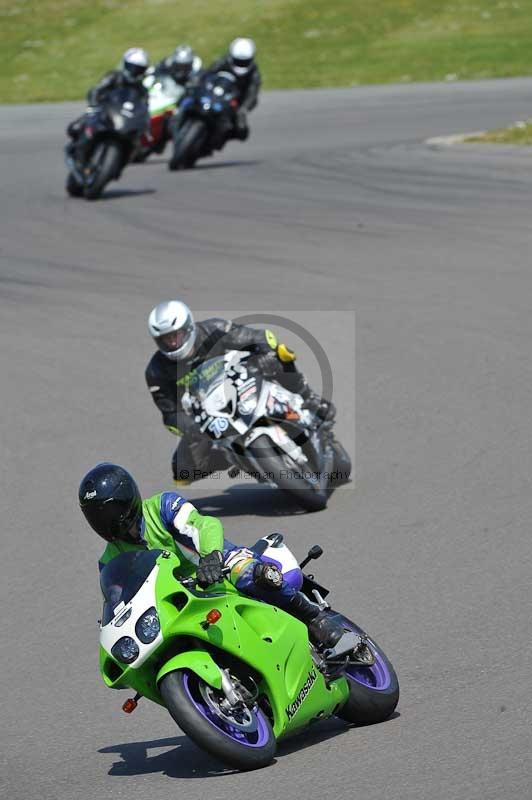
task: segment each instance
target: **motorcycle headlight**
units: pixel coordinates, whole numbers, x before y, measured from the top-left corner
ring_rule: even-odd
[[[142,643],[147,644],[153,642],[159,633],[160,629],[160,624],[156,609],[152,607],[145,612],[138,620],[135,627],[136,634]]]
[[[119,639],[111,649],[111,654],[118,660],[128,664],[133,662],[139,656],[139,648],[136,642],[130,637],[126,636]]]

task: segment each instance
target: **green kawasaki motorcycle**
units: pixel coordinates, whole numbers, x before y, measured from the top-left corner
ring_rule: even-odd
[[[113,689],[133,689],[137,694],[125,703],[122,710],[131,713],[142,696],[167,708],[176,723],[197,745],[229,766],[244,771],[266,766],[273,760],[278,740],[321,719],[336,716],[353,723],[368,724],[383,721],[391,715],[398,703],[399,689],[396,673],[381,649],[353,622],[330,608],[324,599],[329,592],[315,581],[313,575],[304,574],[302,591],[342,622],[346,632],[333,650],[322,652],[310,645],[306,626],[287,612],[239,593],[228,580],[201,592],[193,577],[183,578],[183,569],[177,556],[167,551],[132,551],[116,557],[102,569],[101,580],[104,602],[100,639],[100,668],[104,682]],[[262,539],[251,549],[294,573],[297,563],[278,533]],[[321,555],[322,549],[315,545],[300,566]]]

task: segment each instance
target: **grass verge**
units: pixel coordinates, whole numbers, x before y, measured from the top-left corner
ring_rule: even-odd
[[[351,85],[365,83],[500,77],[532,73],[532,0],[374,0],[238,0],[193,0],[63,0],[0,0],[0,24],[2,32],[2,68],[0,72],[0,101],[9,103],[83,98],[88,86],[116,64],[127,46],[145,46],[153,59],[159,59],[182,41],[189,41],[207,61],[222,52],[233,37],[240,35],[255,37],[266,88],[279,88]]]
[[[467,137],[463,140],[467,143],[490,143],[507,144],[532,145],[532,121],[520,121],[509,127],[504,129],[497,129],[488,131],[482,135]]]

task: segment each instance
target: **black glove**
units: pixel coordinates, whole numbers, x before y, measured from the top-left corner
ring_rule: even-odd
[[[200,557],[196,576],[199,587],[204,589],[210,585],[221,581],[223,574],[222,570],[223,566],[223,555],[221,551],[215,550],[205,556]]]
[[[283,584],[283,576],[281,571],[276,565],[269,563],[261,562],[255,566],[253,576],[253,578],[255,585],[268,591],[277,591],[281,589]]]

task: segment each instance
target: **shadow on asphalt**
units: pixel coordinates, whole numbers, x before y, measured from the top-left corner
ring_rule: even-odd
[[[203,163],[196,164],[193,170],[204,170],[236,167],[255,166],[260,164],[263,162],[259,160],[231,160],[231,161]]]
[[[233,160],[212,162],[204,163],[205,162],[198,163],[191,169],[176,171],[184,174],[190,174],[196,171],[237,167],[255,166],[261,164],[262,160],[245,160]],[[137,164],[129,165],[132,166],[166,165],[169,159],[169,155],[168,158],[162,157],[154,158],[150,158],[143,162]]]
[[[111,189],[104,192],[96,202],[118,199],[119,198],[130,198],[138,196],[151,195],[156,193],[155,189],[150,188],[148,189],[141,189],[137,190],[131,189]]]
[[[235,770],[224,768],[220,763],[196,747],[192,741],[185,736],[178,736],[163,739],[119,744],[103,748],[97,752],[104,753],[118,753],[122,760],[114,762],[108,774],[112,776],[128,776],[160,773],[175,778],[201,778],[214,777],[233,773]],[[150,750],[158,750],[162,748],[166,748],[164,752],[158,752],[153,755],[148,754]]]
[[[114,762],[109,771],[109,776],[129,776],[159,773],[174,778],[188,779],[218,777],[236,773],[238,771],[223,767],[220,763],[201,750],[185,735],[160,739],[119,744],[102,748],[98,752],[104,754],[115,753],[120,755],[121,760]],[[332,718],[321,723],[313,729],[307,729],[280,743],[276,755],[276,761],[308,747],[317,746],[316,757],[319,757],[319,744],[335,737],[342,736],[356,728],[338,719]],[[400,716],[399,712],[395,712],[385,724]],[[165,751],[150,755],[149,751],[165,748]],[[364,729],[360,727],[359,732],[362,737]]]
[[[231,516],[251,515],[268,517],[287,516],[307,513],[302,509],[287,495],[273,487],[250,483],[231,486],[219,494],[194,499],[194,504],[201,513],[222,517]]]

